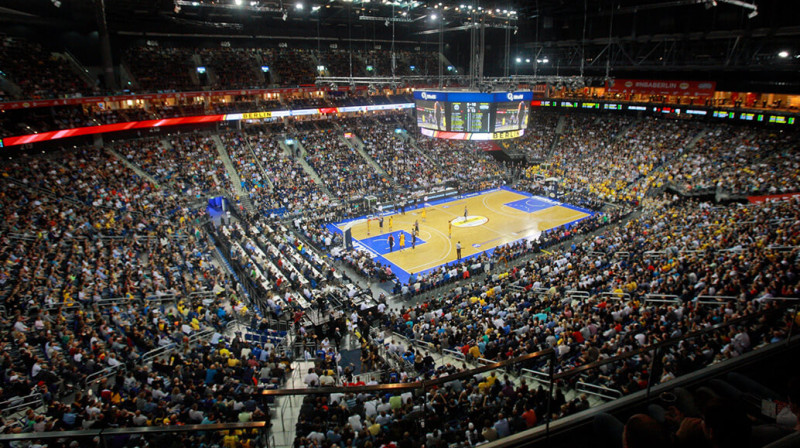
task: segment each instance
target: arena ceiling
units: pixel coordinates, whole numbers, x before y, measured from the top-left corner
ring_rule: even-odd
[[[325,48],[331,43],[338,43],[338,48],[368,48],[376,44],[388,49],[392,39],[399,47],[422,44],[436,50],[441,34],[443,51],[457,66],[469,65],[469,26],[482,18],[486,24],[487,74],[501,75],[508,59],[510,74],[532,74],[534,60],[548,60],[535,68],[539,74],[582,74],[594,77],[661,77],[699,79],[713,78],[723,82],[741,83],[744,72],[752,90],[800,91],[796,74],[800,64],[800,4],[790,0],[545,0],[531,1],[509,0],[468,1],[364,0],[105,0],[106,18],[114,46],[124,46],[131,38],[191,36],[194,42],[199,37],[302,39],[307,45]],[[89,33],[97,29],[99,0],[6,0],[0,14],[8,34],[20,26]],[[507,41],[511,43],[507,60],[505,50]]]

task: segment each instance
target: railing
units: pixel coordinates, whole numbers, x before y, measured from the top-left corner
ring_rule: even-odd
[[[145,439],[149,436],[198,432],[251,431],[255,434],[258,446],[269,447],[267,430],[268,426],[266,421],[252,422],[222,423],[200,425],[166,426],[158,426],[118,428],[95,429],[68,431],[34,432],[11,434],[0,434],[0,444],[13,444],[17,442],[40,440],[53,440],[62,439],[79,441],[80,446],[95,446],[94,440],[98,438],[103,442],[99,446],[110,446],[112,441],[105,438],[118,438],[124,436],[137,436]]]
[[[175,349],[178,346],[174,343],[170,343],[156,348],[149,351],[145,353],[141,356],[140,361],[142,364],[146,364],[156,359],[161,356],[165,355]]]
[[[675,304],[680,305],[681,303],[677,295],[659,294],[646,294],[644,298],[644,303],[646,304],[650,303],[671,304]]]
[[[177,303],[177,298],[175,294],[158,294],[144,297],[144,301],[147,302],[158,305],[163,305],[169,303]]]
[[[576,390],[587,394],[610,400],[616,399],[622,397],[622,392],[618,390],[606,387],[580,381],[576,382]]]
[[[115,298],[101,299],[93,303],[100,307],[113,306],[121,305],[122,304],[134,303],[138,301],[135,299],[131,299],[123,297],[119,297]]]
[[[551,383],[549,374],[545,372],[538,371],[530,369],[521,368],[522,375],[530,378],[549,387],[550,383]]]
[[[0,403],[0,413],[2,413],[3,417],[7,417],[21,410],[29,408],[36,409],[44,405],[44,401],[42,395],[39,393],[33,393],[29,395],[21,397],[17,397]]]
[[[264,396],[284,396],[327,395],[332,393],[355,394],[398,395],[412,391],[415,405],[425,403],[418,407],[422,414],[418,423],[431,421],[425,418],[428,412],[433,412],[429,404],[430,392],[446,383],[469,379],[502,370],[508,370],[543,385],[548,393],[546,415],[550,416],[556,409],[551,411],[554,387],[573,384],[577,391],[608,400],[629,399],[611,385],[589,380],[587,374],[597,371],[605,366],[614,368],[625,365],[650,373],[648,384],[635,397],[649,399],[652,387],[657,386],[660,390],[693,375],[708,376],[709,370],[701,369],[697,372],[680,372],[677,379],[660,384],[659,361],[673,348],[684,342],[700,341],[706,338],[727,336],[731,328],[744,327],[757,323],[764,332],[771,332],[776,325],[782,327],[793,321],[787,311],[794,312],[796,301],[786,300],[761,304],[761,310],[746,316],[736,318],[675,338],[556,373],[558,362],[555,350],[549,349],[499,362],[481,358],[475,361],[482,366],[432,380],[358,387],[330,387],[270,390],[259,392]],[[551,419],[545,418],[542,425],[528,431],[537,437],[549,434]],[[578,414],[557,421],[559,425],[564,425],[574,418],[585,419],[597,411],[597,406]],[[757,356],[761,347],[755,347],[751,351],[723,362],[730,365],[752,355]],[[460,352],[444,349],[442,353],[461,359],[466,359]],[[782,347],[780,342],[766,345],[771,350]],[[793,325],[785,335],[787,341],[791,340]],[[509,439],[524,437],[526,433],[519,433]],[[427,433],[438,428],[425,427]],[[497,445],[508,446],[509,441]],[[502,375],[495,375],[499,382]],[[613,400],[608,406],[615,406]],[[653,300],[665,300],[657,297]]]
[[[604,292],[599,294],[599,296],[613,300],[630,301],[632,296],[628,293],[608,292]]]
[[[124,366],[120,365],[116,366],[108,367],[107,368],[97,371],[89,375],[84,378],[84,383],[87,387],[94,383],[102,380],[103,379],[112,377],[116,375],[118,371],[124,369]]]

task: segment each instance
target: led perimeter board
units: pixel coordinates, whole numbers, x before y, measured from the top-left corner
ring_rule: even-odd
[[[415,91],[414,96],[417,122],[422,134],[437,138],[465,140],[497,140],[515,138],[523,135],[528,123],[530,105],[533,96],[532,92],[517,92],[485,93],[461,91]]]

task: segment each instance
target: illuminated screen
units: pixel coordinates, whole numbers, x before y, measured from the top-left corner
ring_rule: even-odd
[[[529,113],[529,106],[523,101],[518,102],[504,102],[495,104],[495,117],[494,132],[500,132],[527,128]]]
[[[444,107],[444,103],[437,101],[416,101],[417,122],[419,127],[428,129],[439,130],[446,130],[446,115]]]
[[[466,102],[450,103],[450,125],[449,130],[455,132],[465,132],[484,133],[489,132],[490,103]]]
[[[424,130],[441,131],[437,133],[424,132],[424,134],[441,138],[451,138],[477,140],[493,140],[518,137],[527,126],[529,117],[532,92],[516,92],[488,93],[453,91],[416,91],[414,95],[418,126]],[[470,134],[465,139],[463,134]]]

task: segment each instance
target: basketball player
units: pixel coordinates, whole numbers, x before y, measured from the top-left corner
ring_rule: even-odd
[[[426,222],[426,217],[427,213],[425,208],[423,208],[421,214],[422,222]]]
[[[452,218],[449,222],[448,220],[448,238],[452,238]]]
[[[401,232],[399,236],[399,248],[402,249],[405,247],[405,234]]]
[[[468,212],[467,206],[465,206],[464,213],[464,218],[465,222],[467,220]]]
[[[391,215],[389,218],[389,224],[388,222],[389,230],[392,231],[393,229],[393,218]]]

